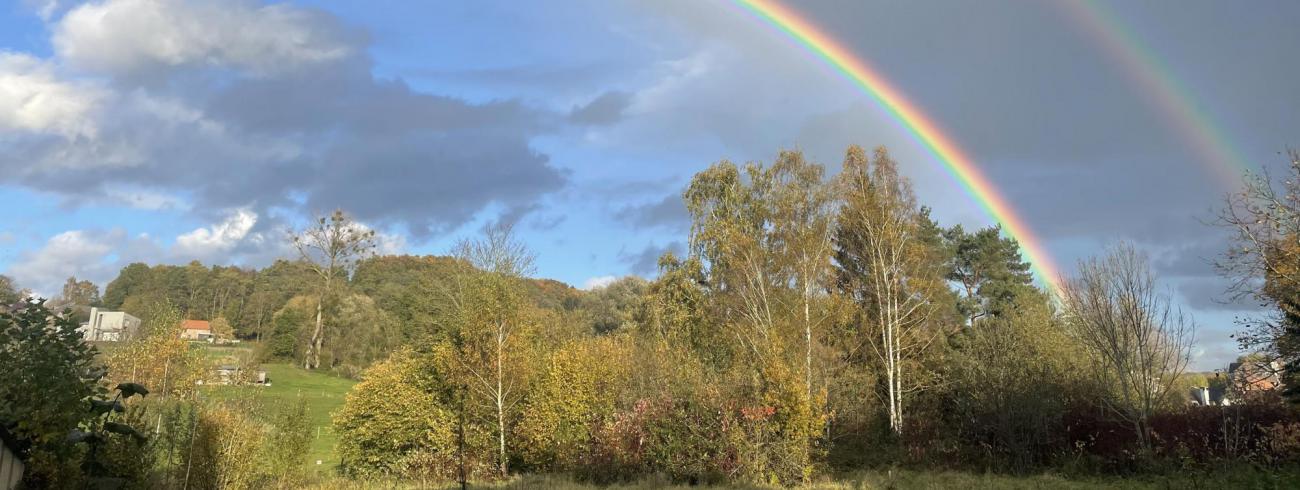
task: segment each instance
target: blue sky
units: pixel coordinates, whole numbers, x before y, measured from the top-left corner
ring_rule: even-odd
[[[582,286],[596,278],[653,272],[654,257],[685,242],[687,222],[677,196],[692,174],[721,159],[768,161],[782,148],[797,148],[834,169],[848,144],[889,145],[943,225],[985,226],[992,223],[932,159],[866,97],[803,51],[727,2],[644,1],[488,2],[121,0],[90,2],[31,0],[0,5],[0,205],[12,212],[0,229],[0,271],[45,294],[71,274],[104,284],[129,261],[226,263],[259,266],[287,254],[282,233],[309,214],[342,206],[382,233],[387,251],[437,254],[490,221],[512,220],[539,257],[539,275]],[[798,10],[878,68],[957,140],[1020,211],[1064,268],[1117,240],[1132,240],[1149,253],[1170,289],[1202,325],[1198,368],[1216,367],[1235,356],[1229,335],[1234,316],[1253,313],[1249,306],[1216,304],[1224,283],[1206,263],[1227,246],[1222,231],[1203,224],[1229,187],[1214,177],[1139,85],[1058,5],[1017,2],[891,2],[821,1],[800,4]],[[1293,56],[1300,34],[1289,22],[1300,10],[1291,2],[1256,2],[1245,6],[1198,2],[1113,3],[1113,11],[1167,65],[1255,165],[1283,165],[1279,152],[1300,143],[1300,88]]]

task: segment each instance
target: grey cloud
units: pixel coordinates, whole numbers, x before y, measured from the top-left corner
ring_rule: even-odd
[[[491,206],[526,210],[567,185],[571,176],[530,144],[534,137],[552,130],[565,115],[548,113],[511,100],[478,103],[413,90],[400,80],[375,79],[362,43],[330,15],[285,4],[265,6],[239,2],[235,11],[247,10],[289,27],[258,31],[275,50],[207,45],[209,39],[175,31],[177,41],[199,44],[177,47],[179,53],[159,52],[130,34],[134,16],[113,15],[97,19],[106,47],[86,43],[78,28],[89,21],[70,12],[58,31],[61,54],[81,60],[88,74],[108,77],[101,109],[93,120],[97,137],[71,138],[51,134],[1,133],[0,183],[15,183],[66,196],[69,202],[108,198],[117,187],[142,188],[162,193],[181,192],[194,197],[193,212],[207,219],[219,218],[219,210],[246,207],[264,216],[272,208],[320,211],[342,207],[367,223],[404,225],[418,238],[463,224]],[[164,2],[155,6],[180,24],[194,22],[194,5]],[[301,59],[291,70],[273,69],[278,55]],[[279,46],[280,36],[296,32],[313,33],[296,38],[302,45]],[[219,24],[202,26],[229,35]]]
[[[614,217],[632,227],[639,228],[653,228],[660,227],[671,230],[685,230],[689,223],[689,215],[680,194],[672,193],[658,201],[639,205],[630,205],[622,208],[614,213]]]
[[[1215,277],[1200,277],[1180,280],[1176,289],[1188,307],[1202,311],[1259,312],[1265,307],[1250,297],[1236,297],[1227,291],[1230,284],[1228,280]]]
[[[570,120],[577,124],[592,125],[604,125],[616,123],[623,118],[632,101],[632,93],[620,91],[610,91],[602,94],[583,106],[575,106],[569,116]]]
[[[268,76],[354,57],[365,48],[365,35],[349,29],[323,11],[284,4],[264,4],[247,0],[161,0],[148,2],[108,0],[103,2],[82,4],[66,13],[53,28],[52,43],[59,56],[73,65],[94,71],[110,73],[120,80],[147,82],[158,75],[169,76],[189,69],[232,68],[258,76]]]
[[[672,252],[680,257],[685,251],[685,247],[681,241],[673,241],[661,246],[651,244],[638,251],[630,252],[620,252],[619,258],[629,264],[629,269],[632,273],[647,276],[654,276],[658,271],[658,260],[665,252]]]

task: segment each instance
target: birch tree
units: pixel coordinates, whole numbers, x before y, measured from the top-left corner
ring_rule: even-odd
[[[341,210],[337,210],[329,217],[319,217],[308,227],[300,231],[290,233],[290,241],[302,260],[319,278],[320,282],[318,291],[314,327],[304,356],[303,365],[305,369],[312,369],[320,366],[320,354],[326,339],[323,320],[324,304],[340,280],[345,282],[359,261],[374,254],[376,248],[375,232],[355,222]]]
[[[826,316],[818,305],[830,261],[828,196],[821,167],[805,161],[800,153],[786,151],[770,167],[751,162],[741,169],[725,160],[696,175],[683,196],[692,218],[691,259],[703,266],[707,293],[735,350],[737,365],[751,381],[752,397],[763,400],[777,400],[790,415],[781,431],[784,446],[799,449],[776,465],[786,469],[805,468],[811,459],[813,441],[823,425],[821,390],[813,389],[813,353],[817,324]]]
[[[876,149],[870,162],[861,147],[849,148],[838,183],[841,201],[834,241],[839,289],[859,306],[859,334],[866,336],[886,380],[881,395],[892,431],[900,435],[904,428],[906,402],[910,395],[927,387],[929,377],[918,361],[940,332],[930,323],[937,306],[932,298],[945,286],[932,265],[933,255],[924,242],[919,227],[922,216],[907,180],[899,175],[895,163],[883,147]]]
[[[459,373],[468,398],[486,406],[490,414],[485,421],[496,428],[498,471],[503,478],[508,474],[508,424],[518,403],[523,399],[528,369],[529,336],[535,328],[535,318],[521,289],[521,281],[534,271],[534,256],[523,244],[515,239],[510,225],[498,225],[487,229],[480,239],[460,241],[454,249],[454,255],[468,267],[454,278],[450,291],[457,322],[452,339],[453,350],[450,354],[452,369]]]
[[[803,333],[803,369],[805,389],[810,404],[814,396],[813,366],[814,332],[826,317],[823,308],[817,308],[818,297],[825,291],[831,267],[831,226],[833,219],[831,194],[824,180],[823,166],[807,162],[799,152],[783,152],[771,169],[773,204],[773,229],[793,287],[800,298],[801,322]]]

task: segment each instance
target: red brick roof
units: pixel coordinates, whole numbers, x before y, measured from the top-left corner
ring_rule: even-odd
[[[182,324],[183,328],[187,330],[206,330],[210,331],[210,325],[209,321],[201,320],[184,320]]]

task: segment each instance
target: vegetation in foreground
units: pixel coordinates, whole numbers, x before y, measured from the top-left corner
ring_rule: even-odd
[[[685,256],[665,253],[656,280],[627,278],[590,292],[531,277],[533,256],[504,225],[455,246],[452,257],[373,257],[373,235],[341,213],[315,221],[292,240],[299,255],[259,271],[205,266],[127,266],[100,299],[94,285],[70,278],[57,316],[31,300],[4,308],[0,364],[16,377],[0,381],[0,420],[32,463],[25,480],[32,485],[79,486],[107,470],[128,486],[174,488],[423,487],[468,480],[506,488],[690,485],[854,487],[1290,487],[1295,481],[1294,465],[1300,462],[1300,410],[1286,401],[1300,394],[1257,389],[1256,379],[1230,386],[1232,406],[1187,406],[1186,390],[1206,380],[1184,374],[1196,323],[1173,309],[1146,257],[1127,244],[1111,246],[1053,292],[1036,287],[1016,244],[994,228],[973,231],[939,226],[916,200],[888,151],[851,148],[835,178],[797,152],[783,152],[772,165],[717,163],[695,176],[683,195],[692,224]],[[1268,180],[1254,180],[1228,204],[1223,223],[1237,231],[1243,245],[1225,256],[1223,267],[1241,279],[1239,291],[1275,308],[1275,314],[1248,321],[1242,345],[1259,351],[1262,367],[1277,359],[1285,386],[1298,386],[1300,319],[1293,304],[1300,282],[1300,201],[1295,177],[1276,192]],[[126,397],[113,417],[147,429],[113,452],[95,452],[66,435],[111,426],[84,414],[84,403],[110,386],[131,382],[149,387],[149,397]],[[98,352],[74,336],[77,314],[94,304],[124,310],[144,320],[134,338]],[[181,319],[211,319],[222,341],[234,335],[255,348],[195,347],[180,338]],[[248,377],[261,364],[269,371],[272,387],[250,386]],[[213,367],[227,362],[241,368],[218,376]]]
[[[233,386],[214,386],[207,392],[214,400],[229,400],[243,398],[250,398],[264,406],[277,407],[291,407],[302,402],[306,409],[306,426],[310,434],[310,449],[303,461],[313,472],[329,474],[340,463],[334,450],[337,443],[337,436],[330,421],[330,415],[343,405],[344,397],[356,382],[328,374],[304,370],[292,364],[262,364],[271,383],[265,387]]]

